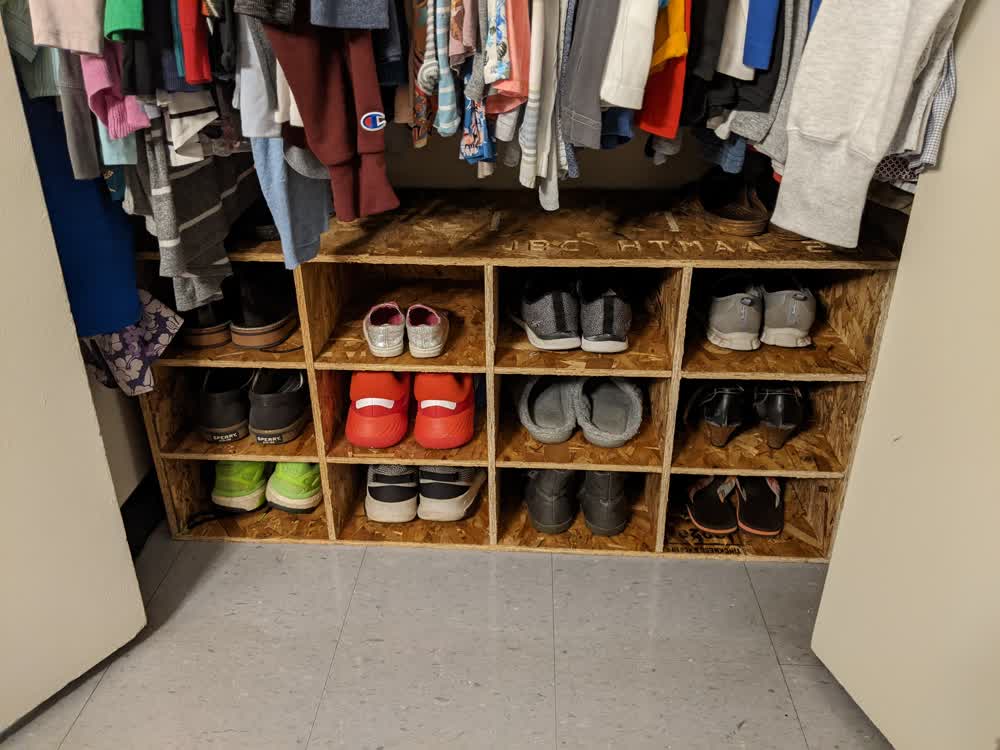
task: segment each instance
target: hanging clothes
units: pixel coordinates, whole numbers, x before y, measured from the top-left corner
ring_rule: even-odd
[[[200,13],[201,0],[177,0],[178,23],[182,44],[184,64],[184,78],[190,84],[200,84],[212,82],[211,64],[208,47],[207,29]]]
[[[382,111],[370,32],[331,30],[311,26],[301,17],[294,26],[286,30],[265,24],[266,34],[289,81],[301,114],[308,146],[330,172],[335,210],[339,220],[346,221],[394,209],[400,204],[385,174],[384,143],[385,116]]]
[[[364,30],[385,29],[389,28],[389,3],[384,0],[310,0],[310,21],[314,26],[344,29],[355,29]]]
[[[636,119],[636,125],[643,131],[669,139],[677,136],[684,100],[685,82],[688,54],[667,59],[661,70],[651,75],[647,82],[641,110]],[[683,3],[685,15],[685,33],[691,39],[691,22],[694,0],[671,0],[671,5]]]
[[[736,79],[749,81],[753,79],[755,73],[754,69],[744,63],[745,44],[747,33],[750,0],[729,0],[726,16],[719,59],[716,69],[718,72]]]
[[[772,221],[782,228],[835,245],[855,247],[867,190],[877,165],[891,145],[906,112],[922,111],[913,104],[930,98],[936,89],[964,0],[927,0],[918,6],[895,0],[874,5],[827,3],[811,34],[798,76],[788,121],[789,153]],[[928,61],[942,61],[936,70],[928,70]],[[886,39],[899,40],[899,44],[886,45]],[[858,37],[862,28],[869,34]]]
[[[461,123],[461,117],[458,110],[457,95],[454,79],[449,62],[449,32],[451,9],[449,0],[435,0],[435,47],[437,58],[437,111],[434,122],[435,129],[442,136],[447,137],[455,134]]]
[[[529,83],[528,77],[531,65],[531,31],[529,21],[529,0],[508,0],[507,34],[508,40],[509,76],[492,84],[486,103],[486,112],[490,114],[498,114],[515,109],[528,101]]]
[[[605,64],[611,44],[619,9],[619,0],[608,0],[598,3],[586,2],[578,10],[566,74],[563,120],[566,141],[576,146],[595,149],[600,149],[601,121],[601,98],[600,91]]]
[[[749,0],[748,17],[745,35],[743,63],[747,66],[760,70],[765,70],[771,67],[772,55],[779,40],[777,36],[782,0]]]
[[[607,60],[604,68],[600,90],[601,105],[637,109],[641,108],[652,55],[656,20],[659,9],[657,0],[619,0],[618,12]]]
[[[792,58],[792,48],[796,18],[795,0],[782,0],[775,32],[775,47],[770,68],[766,71],[759,72],[757,81],[761,95],[761,106],[766,92],[768,79],[774,82],[766,108],[737,108],[731,121],[732,132],[759,143],[766,137],[776,119],[783,97],[788,87]]]
[[[104,40],[104,20],[105,0],[29,0],[34,43],[39,46],[58,48],[83,53],[98,55],[102,52]]]
[[[81,55],[80,59],[83,79],[91,110],[107,128],[111,138],[122,138],[141,129],[150,127],[150,121],[139,101],[133,96],[123,96],[120,83],[122,47],[120,43],[107,42],[103,55]]]
[[[411,132],[414,149],[426,146],[433,120],[436,101],[434,95],[436,88],[427,86],[428,80],[421,81],[420,73],[428,59],[427,44],[431,43],[430,57],[436,67],[436,54],[433,49],[433,0],[414,0],[411,29],[410,64],[409,68],[412,91],[411,114],[410,118],[412,126]]]

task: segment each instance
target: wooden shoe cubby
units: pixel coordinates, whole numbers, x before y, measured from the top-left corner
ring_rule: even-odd
[[[301,328],[277,353],[244,351],[231,346],[192,352],[175,343],[155,368],[156,390],[141,401],[172,531],[178,538],[401,544],[509,549],[818,560],[829,557],[898,261],[894,250],[878,241],[847,252],[815,241],[767,234],[750,238],[720,234],[693,205],[664,194],[571,192],[563,195],[563,209],[549,215],[523,193],[423,191],[404,195],[400,211],[350,224],[331,223],[317,257],[294,271]],[[358,370],[469,372],[482,382],[474,441],[454,451],[423,450],[410,436],[393,448],[376,451],[354,448],[344,438],[350,374]],[[618,355],[535,351],[506,315],[527,276],[541,267],[571,274],[608,273],[628,291],[635,315],[629,350]],[[196,367],[298,367],[306,371],[314,418],[301,438],[287,446],[257,446],[248,440],[226,446],[207,444],[192,429],[198,382]],[[518,424],[513,388],[518,377],[625,376],[640,385],[644,396],[644,421],[638,437],[619,450],[590,446],[579,431],[564,445],[540,445]],[[790,349],[765,346],[754,352],[729,352],[706,342],[701,321],[714,280],[736,269],[760,279],[777,270],[791,270],[818,296],[819,311],[812,348]],[[751,391],[756,382],[799,381],[809,390],[810,422],[780,450],[770,451],[756,426],[750,425],[721,449],[711,447],[699,427],[682,424],[685,400],[698,384],[711,380],[742,380]],[[364,517],[365,472],[372,463],[482,467],[488,478],[470,517],[456,523],[376,524]],[[522,499],[526,472],[533,468],[625,470],[634,516],[623,534],[611,538],[592,535],[580,516],[566,533],[547,537],[532,530]],[[323,484],[324,503],[307,517],[268,511],[203,520],[210,509],[212,460],[318,461]],[[782,476],[786,489],[786,525],[780,537],[706,537],[686,520],[683,495],[692,476],[702,474]],[[366,310],[379,301],[423,302],[449,312],[452,329],[444,355],[435,359],[375,358],[369,354],[360,328]],[[282,264],[280,244],[264,242],[234,247],[233,261]],[[157,261],[156,253],[140,253],[140,260]]]

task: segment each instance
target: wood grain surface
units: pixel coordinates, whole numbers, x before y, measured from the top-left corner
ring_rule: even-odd
[[[223,346],[206,349],[184,348],[182,336],[178,336],[156,365],[166,367],[224,367],[247,368],[305,368],[305,363],[302,330],[299,326],[286,341],[270,350],[241,349],[230,342]]]
[[[411,465],[488,466],[488,443],[484,419],[478,418],[473,439],[465,445],[458,448],[446,450],[426,449],[417,444],[413,436],[413,426],[412,419],[406,436],[398,445],[384,449],[372,449],[355,447],[349,443],[344,432],[339,432],[333,439],[327,457],[330,462],[349,463],[393,463]]]
[[[288,443],[276,445],[259,444],[252,434],[240,440],[228,443],[215,443],[207,441],[195,430],[181,434],[175,441],[164,446],[160,454],[166,459],[189,459],[213,461],[220,460],[314,462],[319,462],[315,433],[311,419],[300,436]]]

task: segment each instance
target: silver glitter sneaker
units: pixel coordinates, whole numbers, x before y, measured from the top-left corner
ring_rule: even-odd
[[[416,358],[433,358],[441,355],[446,345],[449,333],[449,322],[446,314],[439,312],[428,306],[421,304],[416,304],[409,307],[407,311],[405,324],[409,345],[410,354]]]
[[[398,304],[393,302],[379,304],[372,307],[366,315],[363,324],[364,337],[371,353],[377,357],[394,357],[402,354],[405,344],[405,330],[403,314]]]

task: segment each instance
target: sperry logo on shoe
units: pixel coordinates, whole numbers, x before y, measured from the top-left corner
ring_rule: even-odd
[[[210,435],[210,442],[215,442],[219,443],[226,442],[231,442],[239,439],[239,432],[229,432],[231,433],[217,434]]]
[[[266,444],[268,445],[279,444],[283,442],[282,436],[258,436],[256,441],[260,444]]]

